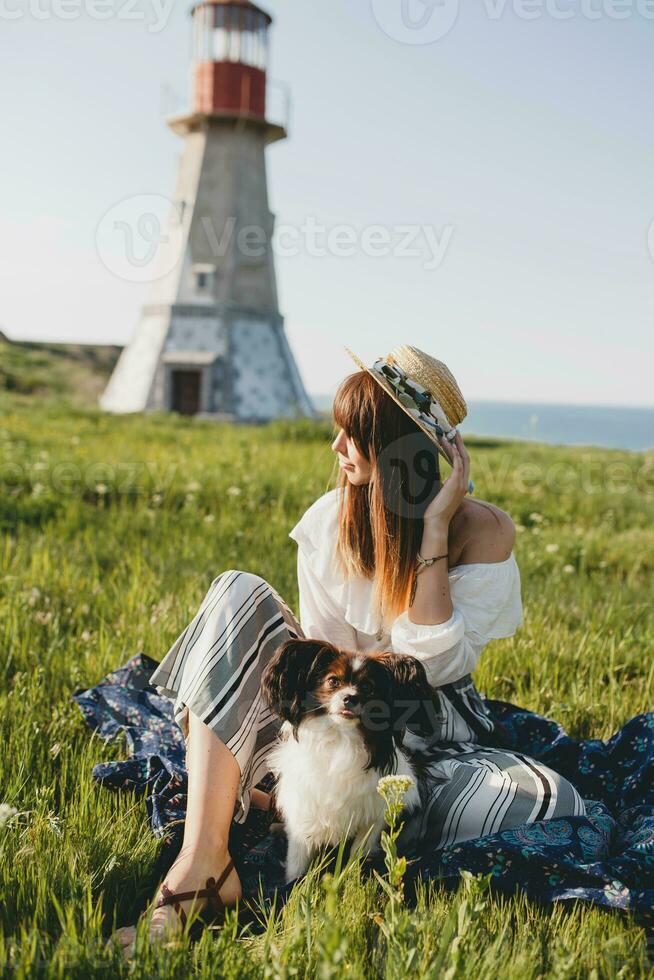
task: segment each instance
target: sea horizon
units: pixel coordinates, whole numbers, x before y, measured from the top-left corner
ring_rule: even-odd
[[[643,452],[654,449],[654,406],[612,406],[553,403],[492,401],[488,400],[469,400],[468,415],[460,427],[462,435],[511,439],[540,442],[552,445],[583,446]],[[320,412],[330,412],[333,395],[310,395],[313,404]]]

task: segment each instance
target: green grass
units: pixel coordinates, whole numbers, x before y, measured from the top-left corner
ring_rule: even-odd
[[[112,925],[132,922],[156,888],[155,861],[161,845],[150,834],[143,800],[99,789],[90,778],[93,763],[122,754],[89,735],[70,692],[90,685],[140,649],[159,660],[197,608],[212,578],[228,567],[248,568],[269,580],[297,612],[295,545],[286,535],[306,507],[328,488],[333,473],[328,423],[296,423],[244,428],[165,416],[112,418],[90,410],[5,393],[0,395],[0,697],[0,800],[20,813],[0,830],[0,971],[22,976],[119,976],[129,972],[102,945]],[[481,691],[560,718],[573,735],[607,737],[631,716],[652,707],[654,630],[650,588],[654,554],[654,457],[644,455],[469,439],[477,495],[505,507],[519,527],[515,549],[522,576],[525,624],[514,637],[488,645],[476,676]],[[480,883],[465,882],[455,897],[426,887],[405,938],[410,962],[388,967],[386,975],[502,977],[638,977],[647,975],[645,933],[629,919],[581,905],[542,911],[521,898],[509,901],[489,896]],[[262,935],[240,935],[235,925],[196,944],[146,950],[131,971],[132,976],[377,976],[385,901],[381,889],[352,866],[336,881],[313,874],[297,887],[286,909],[268,914]]]
[[[98,397],[103,389],[120,353],[120,348],[112,345],[63,344],[29,341],[9,341],[0,334],[0,392],[9,392],[17,396],[35,396],[65,399],[74,404],[96,406]]]

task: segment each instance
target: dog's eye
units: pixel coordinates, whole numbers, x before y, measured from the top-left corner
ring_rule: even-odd
[[[358,685],[360,693],[364,696],[367,696],[371,694],[373,690],[373,687],[371,683],[366,680]]]
[[[335,676],[332,675],[326,679],[327,686],[332,689],[338,687],[340,683],[339,679]]]

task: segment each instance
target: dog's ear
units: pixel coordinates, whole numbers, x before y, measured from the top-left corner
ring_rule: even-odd
[[[262,674],[261,683],[262,694],[269,707],[282,719],[291,723],[295,731],[307,706],[308,682],[311,674],[323,655],[327,654],[331,655],[331,649],[325,642],[313,639],[299,639],[289,638],[279,645]]]
[[[425,669],[421,662],[412,656],[388,653],[376,657],[391,674],[393,685],[393,697],[392,706],[394,739],[399,744],[407,727],[422,734],[427,734],[433,730],[438,714],[437,703],[434,692],[428,681]]]
[[[391,673],[396,685],[401,688],[423,694],[431,695],[431,690],[424,667],[421,662],[412,656],[393,653],[384,653],[377,657]]]

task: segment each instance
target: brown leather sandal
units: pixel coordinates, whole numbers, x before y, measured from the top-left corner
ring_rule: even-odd
[[[205,925],[220,924],[224,920],[225,906],[219,895],[220,889],[234,868],[234,862],[230,859],[217,881],[212,877],[207,878],[206,887],[197,890],[178,893],[173,893],[163,881],[161,888],[161,895],[155,905],[155,909],[167,905],[173,905],[181,920],[183,929],[187,924],[187,914],[180,904],[184,900],[204,898],[208,898],[208,905],[198,913],[198,919]]]

